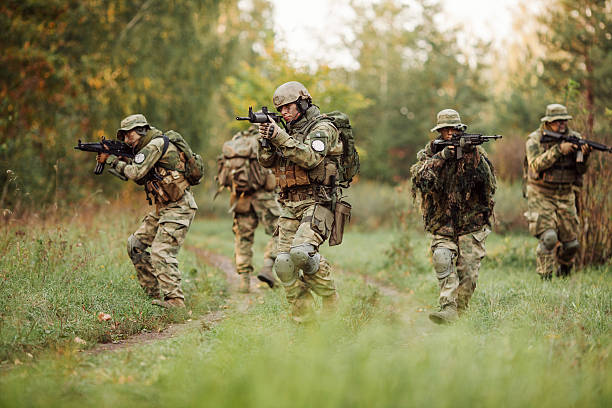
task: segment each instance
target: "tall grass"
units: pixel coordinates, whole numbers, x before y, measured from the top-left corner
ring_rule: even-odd
[[[31,353],[50,347],[58,347],[73,342],[77,337],[91,344],[113,341],[143,330],[151,330],[164,327],[168,322],[187,319],[187,313],[167,313],[152,305],[138,284],[134,269],[125,251],[127,236],[138,226],[139,210],[123,206],[123,211],[113,210],[98,211],[79,209],[80,213],[72,218],[61,218],[43,221],[34,213],[23,219],[16,219],[1,228],[0,249],[0,361],[25,353]],[[187,293],[188,306],[196,313],[216,307],[220,301],[219,291],[223,289],[224,281],[220,276],[197,264],[193,256],[182,252],[180,258],[184,288]],[[110,320],[98,320],[99,313],[110,315]]]

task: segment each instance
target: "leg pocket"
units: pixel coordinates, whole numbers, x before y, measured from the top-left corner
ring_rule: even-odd
[[[327,239],[331,231],[333,224],[334,216],[330,209],[320,204],[315,204],[315,206],[310,224],[312,229],[323,237],[323,240]]]

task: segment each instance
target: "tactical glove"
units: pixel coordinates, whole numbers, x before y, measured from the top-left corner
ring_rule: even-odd
[[[280,128],[274,121],[270,121],[272,122],[263,123],[259,125],[259,132],[261,137],[265,139],[271,139],[275,137],[281,129]]]
[[[454,158],[455,158],[456,154],[454,146],[446,146],[439,154],[440,158],[444,160],[448,160]]]

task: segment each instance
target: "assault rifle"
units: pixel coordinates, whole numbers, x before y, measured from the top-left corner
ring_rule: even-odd
[[[101,153],[105,153],[121,157],[133,159],[135,156],[133,149],[127,143],[117,140],[108,140],[103,138],[100,142],[83,143],[78,139],[78,145],[73,148],[75,149],[90,152]],[[150,181],[150,187],[155,190],[163,192],[159,184],[162,179],[154,167],[143,177],[135,182],[145,185],[145,190],[148,202],[151,206],[153,202],[151,195],[152,191],[150,191],[145,182]],[[106,163],[97,163],[93,174],[100,175],[103,171]],[[129,180],[112,168],[107,171],[125,181]]]
[[[274,113],[269,112],[266,106],[262,106],[261,112],[253,112],[252,106],[249,106],[248,116],[244,117],[238,116],[236,118],[237,121],[247,120],[251,123],[257,124],[268,123],[272,120],[278,124],[282,125],[285,130],[287,130],[287,127],[281,115]],[[262,139],[261,142],[263,147],[268,147],[269,143],[267,139]]]
[[[75,149],[90,152],[111,154],[116,156],[129,158],[133,159],[135,156],[132,148],[127,143],[117,140],[108,140],[103,138],[100,142],[82,143],[80,139],[78,141],[78,145],[73,148]],[[101,163],[97,162],[94,170],[94,174],[99,175],[102,173],[106,163]],[[128,180],[126,178],[120,175],[113,170],[108,170],[124,180]]]
[[[488,136],[480,134],[472,134],[460,132],[453,135],[450,140],[435,139],[433,143],[433,149],[434,153],[441,151],[447,146],[456,146],[456,158],[459,159],[463,157],[463,150],[468,147],[484,144],[482,143],[502,138],[501,135]]]
[[[596,150],[612,153],[612,147],[593,141],[576,137],[571,135],[559,133],[552,131],[544,129],[542,132],[542,136],[540,140],[541,143],[560,142],[568,142],[578,146],[587,145]]]

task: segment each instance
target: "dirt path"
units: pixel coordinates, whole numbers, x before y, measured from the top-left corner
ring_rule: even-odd
[[[253,293],[261,295],[262,291],[259,280],[251,275],[251,294],[242,294],[238,292],[239,282],[239,277],[234,268],[233,261],[229,258],[192,245],[186,249],[195,253],[199,260],[224,272],[230,295],[223,310],[212,311],[195,319],[190,319],[182,323],[171,324],[163,330],[158,332],[148,332],[137,334],[113,343],[100,343],[85,352],[92,354],[110,351],[118,351],[145,344],[174,337],[191,330],[206,330],[225,318],[232,309],[244,313],[254,301],[261,301],[261,296],[253,297]]]
[[[150,332],[134,335],[118,342],[99,344],[86,352],[96,354],[102,352],[122,350],[137,346],[175,337],[191,330],[206,330],[221,321],[233,311],[244,314],[254,302],[263,302],[263,293],[268,287],[251,275],[251,293],[243,294],[238,292],[240,281],[235,269],[231,258],[194,246],[186,248],[195,254],[199,260],[224,272],[230,294],[222,310],[213,311],[194,319],[190,319],[183,323],[171,324],[161,332]],[[381,294],[390,300],[391,312],[399,316],[399,320],[418,335],[427,336],[432,332],[433,326],[428,320],[426,307],[415,299],[412,292],[404,293],[396,288],[369,276],[342,270],[340,273],[361,278],[367,284],[378,288]]]

